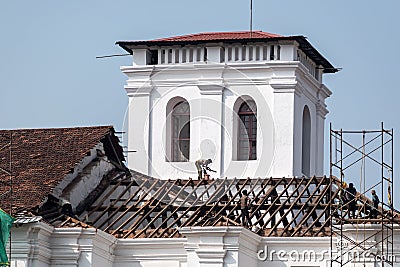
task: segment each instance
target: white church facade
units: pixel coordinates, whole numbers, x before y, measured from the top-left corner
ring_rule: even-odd
[[[248,32],[224,32],[195,34],[144,41],[118,41],[118,45],[133,55],[133,65],[120,67],[127,78],[125,89],[129,98],[128,127],[128,165],[124,165],[123,150],[112,126],[56,129],[14,130],[13,145],[17,147],[14,156],[25,155],[27,150],[20,143],[31,149],[29,156],[18,162],[21,171],[14,186],[20,197],[18,208],[24,212],[12,229],[9,251],[11,267],[47,266],[116,267],[156,267],[160,266],[195,267],[339,266],[341,251],[343,261],[353,266],[400,266],[400,225],[392,223],[394,247],[390,254],[385,240],[390,232],[382,232],[381,224],[342,224],[343,239],[334,234],[331,226],[339,221],[330,211],[330,205],[340,203],[341,182],[323,176],[324,140],[324,122],[328,112],[325,100],[333,93],[322,83],[324,74],[338,72],[303,36],[284,36],[258,31]],[[212,179],[197,180],[195,162],[199,159],[212,159]],[[245,189],[251,194],[250,225],[246,225],[240,218],[243,211],[240,203]],[[360,196],[358,215],[366,217],[371,210],[366,196]],[[36,164],[43,173],[30,172],[23,169]],[[64,144],[65,135],[75,147]],[[46,168],[58,170],[52,174]],[[33,192],[26,196],[27,187]]]
[[[212,167],[216,172],[215,177],[267,177],[323,175],[324,122],[327,111],[325,101],[332,93],[322,82],[323,74],[337,71],[303,36],[286,37],[259,31],[253,32],[204,33],[139,42],[131,41],[117,42],[121,47],[133,54],[133,65],[120,68],[128,78],[125,88],[129,97],[128,140],[128,150],[137,152],[128,154],[128,167],[160,179],[196,177],[195,160],[209,158],[213,161]]]

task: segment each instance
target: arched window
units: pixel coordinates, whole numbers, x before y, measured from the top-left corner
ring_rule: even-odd
[[[251,99],[250,101],[244,102],[240,105],[238,112],[239,119],[238,130],[238,160],[253,160],[257,159],[257,153],[256,149],[257,139],[257,121],[256,114],[257,110],[255,102]]]
[[[172,151],[171,155],[172,161],[177,162],[189,161],[190,141],[190,108],[188,102],[184,101],[181,101],[174,106],[172,111],[171,126],[171,137]]]
[[[310,162],[311,140],[311,120],[309,108],[305,106],[303,111],[302,124],[302,173],[307,176],[310,176]]]

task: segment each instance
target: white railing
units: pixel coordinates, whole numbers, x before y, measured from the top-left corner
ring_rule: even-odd
[[[230,45],[222,48],[221,53],[221,63],[234,62],[268,61],[269,60],[280,60],[280,45]],[[207,62],[207,47],[187,47],[178,47],[162,48],[158,49],[158,64],[175,64],[186,63]]]
[[[171,47],[173,48],[164,48],[158,49],[158,64],[174,64],[194,62],[204,62],[206,59],[206,47],[189,47],[177,48]]]
[[[226,45],[220,49],[220,63],[248,62],[265,61],[281,60],[281,47],[276,44],[265,45],[261,44],[242,45],[236,44],[238,45]],[[160,48],[154,52],[158,52],[157,60],[147,63],[150,64],[171,64],[194,63],[207,62],[207,47],[186,46],[184,47],[170,47]],[[298,49],[297,52],[297,60],[301,62],[306,67],[308,71],[316,80],[321,81],[321,71],[311,58],[309,58],[302,50]]]
[[[299,61],[307,68],[309,72],[313,77],[319,81],[320,79],[320,71],[317,67],[313,60],[310,59],[303,51],[299,50],[297,52],[298,61]]]
[[[222,62],[228,62],[259,61],[276,60],[280,60],[280,45],[233,45],[224,47],[225,51],[224,56]]]

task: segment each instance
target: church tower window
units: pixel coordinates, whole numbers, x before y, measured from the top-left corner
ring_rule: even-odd
[[[257,110],[255,102],[251,100],[252,101],[243,102],[240,107],[238,113],[239,118],[238,139],[238,160],[257,160],[257,126],[256,110]]]
[[[310,176],[310,165],[311,135],[311,120],[309,108],[305,106],[303,111],[302,124],[302,173],[307,176]]]
[[[171,126],[172,134],[171,133],[172,141],[171,139],[172,146],[172,161],[177,162],[182,162],[189,161],[190,141],[190,108],[188,102],[184,101],[181,101],[174,106],[172,112],[172,128]]]

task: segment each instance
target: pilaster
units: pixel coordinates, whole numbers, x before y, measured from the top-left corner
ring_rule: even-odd
[[[223,107],[224,109],[222,94],[224,87],[220,85],[208,84],[198,86],[201,95],[199,108],[201,116],[198,118],[192,118],[195,120],[200,119],[200,138],[201,142],[199,145],[201,156],[203,158],[210,158],[214,161],[212,165],[216,173],[217,178],[223,171],[222,162],[222,149],[221,144],[223,129],[222,120],[223,122]]]
[[[134,68],[126,67],[121,69],[128,77],[127,85],[125,87],[129,98],[128,115],[129,120],[128,125],[129,138],[128,139],[128,151],[137,151],[128,153],[128,167],[136,170],[142,173],[149,174],[149,169],[150,163],[149,158],[149,154],[151,150],[150,143],[151,133],[151,93],[153,89],[151,81],[151,75],[153,71],[153,67]]]
[[[53,231],[53,227],[41,222],[30,224],[26,224],[19,227],[13,227],[11,231],[11,257],[10,261],[12,266],[49,266],[52,253],[50,243],[50,239]]]
[[[241,227],[228,227],[223,226],[219,227],[185,227],[180,229],[180,233],[185,236],[186,236],[187,240],[185,247],[187,254],[187,259],[188,267],[204,267],[241,266],[257,266],[257,248],[261,238],[257,235],[248,230]]]
[[[185,249],[187,253],[187,259],[188,267],[224,267],[224,259],[227,251],[224,247],[224,237],[228,231],[228,227],[217,227],[213,228],[209,227],[185,227],[180,229],[180,233],[187,237],[187,242],[185,245]]]
[[[51,242],[52,253],[51,262],[51,266],[75,267],[78,266],[78,261],[81,253],[79,249],[79,242],[78,240],[82,232],[82,228],[56,228],[52,237]]]
[[[296,86],[296,82],[288,83],[278,83],[271,81],[270,85],[273,89],[274,97],[273,110],[273,114],[275,130],[275,152],[273,168],[274,168],[273,175],[278,177],[297,175],[294,172],[294,127],[295,123],[294,118],[294,111]]]

